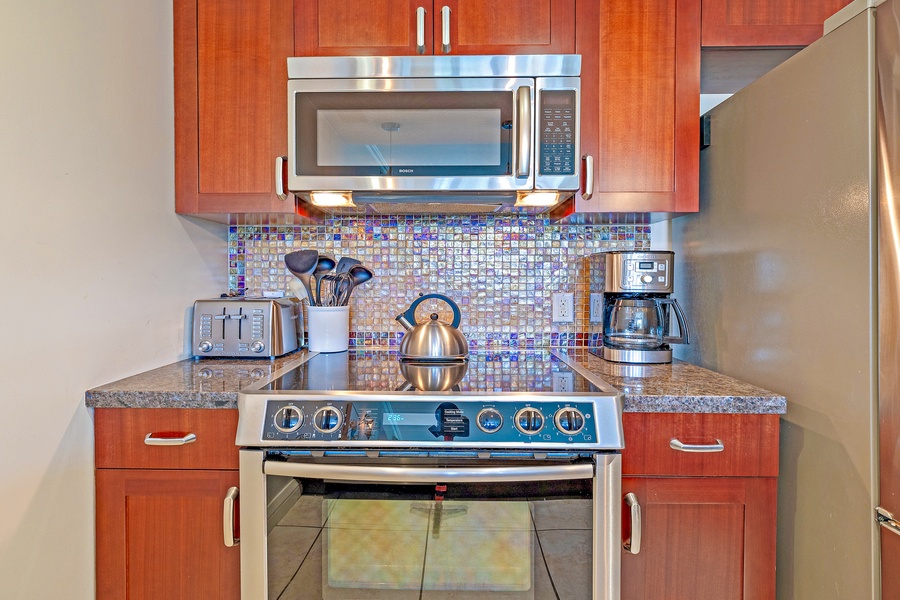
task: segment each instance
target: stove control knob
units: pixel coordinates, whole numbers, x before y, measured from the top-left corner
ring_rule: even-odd
[[[521,432],[527,435],[535,435],[543,428],[544,422],[544,417],[540,411],[534,408],[527,407],[518,411],[515,416],[515,427]]]
[[[580,410],[570,407],[566,407],[557,411],[554,420],[557,428],[562,432],[569,435],[573,435],[579,433],[584,427],[584,415]]]
[[[336,430],[341,426],[343,419],[341,411],[335,407],[327,406],[317,410],[313,418],[313,426],[319,431],[323,433],[330,433]]]
[[[502,427],[503,419],[501,414],[496,408],[483,408],[478,414],[476,418],[476,423],[479,429],[489,434],[497,432]]]
[[[205,353],[211,351],[213,348],[213,344],[208,340],[204,340],[200,342],[198,346],[200,351]]]
[[[274,425],[277,430],[283,433],[291,433],[298,430],[303,425],[304,417],[302,412],[297,406],[289,405],[281,408],[275,413],[274,420]]]

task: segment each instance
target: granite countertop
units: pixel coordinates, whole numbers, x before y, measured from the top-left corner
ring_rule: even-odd
[[[221,358],[187,359],[129,377],[88,390],[84,395],[87,407],[100,408],[237,408],[237,391],[257,388],[274,377],[277,372],[288,369],[306,360],[311,355],[305,350],[301,350],[273,359],[235,359]]]
[[[586,349],[556,348],[557,352],[564,355],[581,370],[604,381],[623,392],[625,412],[682,412],[780,414],[786,412],[786,399],[782,396],[718,373],[680,361],[662,365],[636,365],[612,363],[590,354]],[[268,381],[308,359],[310,355],[305,349],[274,359],[187,359],[88,390],[85,394],[86,406],[97,408],[236,408],[238,391],[259,388]]]
[[[748,413],[755,414],[784,414],[786,410],[786,397],[722,374],[678,360],[670,364],[640,365],[608,362],[592,354],[586,349],[567,348],[562,351],[571,361],[624,393],[624,412]]]

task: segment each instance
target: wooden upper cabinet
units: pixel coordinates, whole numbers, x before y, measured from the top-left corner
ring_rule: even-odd
[[[583,56],[581,153],[594,159],[593,195],[588,201],[578,194],[575,204],[576,212],[637,212],[678,213],[699,211],[699,104],[700,82],[700,0],[647,0],[643,2],[579,2],[576,26],[576,52]]]
[[[244,1],[240,0],[174,0],[175,102],[175,177],[176,213],[185,214],[258,212],[295,212],[294,201],[282,201],[275,193],[274,158],[287,153],[286,60],[293,52],[293,0]]]
[[[806,46],[822,36],[824,20],[848,4],[851,0],[702,0],[702,46],[707,47],[757,46]]]
[[[412,0],[385,0],[377,3],[366,0],[313,0],[297,3],[295,11],[296,52],[298,56],[459,54],[553,54],[574,52],[575,0]],[[444,7],[449,8],[449,49],[443,45]],[[421,34],[418,27],[418,9],[424,9]]]

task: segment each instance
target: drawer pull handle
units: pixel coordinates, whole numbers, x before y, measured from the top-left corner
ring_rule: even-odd
[[[180,437],[156,437],[164,434],[152,433],[148,433],[144,440],[144,444],[151,446],[179,446],[189,444],[194,442],[197,440],[197,436],[192,433],[188,433]]]
[[[224,545],[227,547],[233,547],[239,544],[240,540],[235,535],[235,503],[239,496],[239,488],[232,486],[228,490],[224,499],[223,516],[223,525]]]
[[[685,444],[676,438],[673,438],[670,442],[670,447],[674,450],[682,452],[695,453],[711,453],[724,451],[724,446],[720,439],[716,439],[716,444]]]
[[[636,493],[627,493],[624,500],[630,510],[631,522],[631,535],[623,544],[624,549],[631,554],[639,554],[641,547],[642,530],[641,509]]]

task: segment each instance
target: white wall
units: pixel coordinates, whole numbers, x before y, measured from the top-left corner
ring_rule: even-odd
[[[0,598],[94,598],[93,438],[91,413],[83,406],[85,389],[185,357],[184,320],[192,300],[226,288],[226,228],[174,215],[172,28],[172,2],[131,0],[7,0],[0,11],[0,208],[3,217],[2,296],[3,331],[0,406]]]

